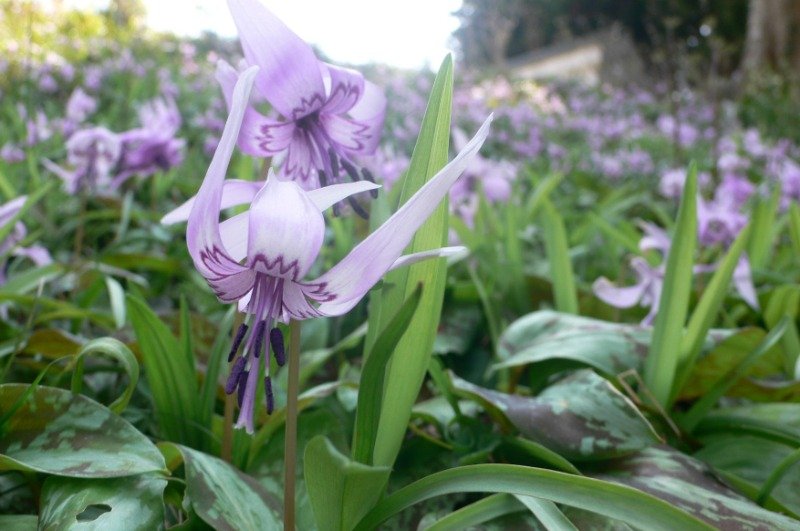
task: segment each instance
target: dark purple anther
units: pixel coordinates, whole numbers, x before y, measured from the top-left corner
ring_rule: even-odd
[[[264,382],[265,386],[266,398],[267,413],[272,414],[274,410],[274,397],[271,380],[270,376],[266,376]]]
[[[273,328],[270,332],[270,341],[275,357],[276,361],[279,366],[283,366],[286,360],[285,355],[284,340],[282,332],[279,328]]]
[[[336,151],[331,147],[328,152],[329,158],[330,160],[332,177],[334,181],[338,180],[338,176],[340,171],[339,168],[339,160],[337,156]]]
[[[228,358],[229,363],[233,360],[241,345],[242,341],[243,341],[248,329],[248,325],[243,323],[238,329],[233,341],[230,352]]]
[[[346,199],[353,209],[355,213],[365,220],[369,219],[369,215],[361,206],[355,199],[352,195]]]
[[[254,346],[254,355],[257,359],[260,356],[263,345],[265,330],[266,323],[264,321],[260,321],[256,327],[255,331]]]
[[[363,179],[373,183],[375,183],[374,177],[370,171],[366,168],[361,168],[361,172]],[[369,191],[371,196],[376,199],[378,195],[378,189],[373,189]]]
[[[359,175],[358,171],[355,166],[345,159],[341,159],[341,165],[353,182],[357,182],[361,180],[361,176]]]
[[[249,374],[249,370],[245,370],[240,373],[239,377],[237,398],[238,406],[241,409],[247,385],[247,381]]]
[[[239,358],[235,363],[232,368],[225,386],[225,390],[226,394],[231,394],[235,390],[240,377],[245,367],[246,362],[246,358]]]

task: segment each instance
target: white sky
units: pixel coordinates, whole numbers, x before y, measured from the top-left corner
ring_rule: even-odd
[[[457,19],[450,14],[461,6],[461,0],[261,0],[302,38],[318,46],[335,62],[352,63],[380,62],[399,67],[416,68],[428,65],[435,68],[449,50],[450,33],[458,26]],[[196,35],[207,29],[224,36],[235,36],[235,28],[225,0],[143,0],[148,12],[148,26],[157,31],[170,31],[182,35]],[[100,8],[108,6],[108,0],[60,0],[65,7]],[[43,4],[59,3],[59,0],[37,0]]]

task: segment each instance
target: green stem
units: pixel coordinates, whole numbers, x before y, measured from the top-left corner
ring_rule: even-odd
[[[290,324],[290,347],[288,363],[288,375],[287,398],[285,428],[285,457],[284,500],[284,531],[291,531],[295,530],[295,490],[297,447],[297,427],[299,379],[300,337],[301,321],[292,320]]]

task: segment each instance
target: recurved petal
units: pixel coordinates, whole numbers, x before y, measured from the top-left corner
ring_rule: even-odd
[[[487,137],[492,117],[490,116],[462,152],[431,179],[379,228],[358,245],[340,262],[316,280],[306,283],[304,290],[309,297],[321,302],[318,310],[325,315],[339,315],[358,301],[392,266],[410,242],[418,228],[424,223],[475,156]]]
[[[240,263],[247,255],[247,248],[249,225],[249,212],[243,212],[220,223],[220,235],[224,246],[231,258]]]
[[[595,295],[600,299],[610,305],[619,308],[628,308],[637,304],[642,298],[646,289],[646,285],[641,283],[628,287],[619,287],[614,285],[606,277],[601,277],[594,282],[592,288]]]
[[[27,196],[20,196],[0,206],[0,227],[5,225],[21,210],[27,199]]]
[[[740,259],[733,273],[733,282],[736,290],[744,301],[754,309],[758,310],[760,307],[756,291],[753,282],[749,259],[745,256]]]
[[[314,162],[318,157],[311,149],[311,141],[305,132],[297,129],[289,146],[283,165],[281,167],[281,176],[288,180],[292,180],[296,182],[305,190],[310,190],[318,187],[318,178]]]
[[[285,118],[296,120],[322,107],[325,102],[325,89],[318,61],[311,47],[293,32],[258,0],[228,0],[229,7],[238,30],[244,54],[249,64],[259,66],[260,70],[256,79],[256,87]]]
[[[220,205],[221,210],[251,202],[260,188],[264,185],[264,181],[259,181],[255,182],[236,179],[230,179],[223,182],[222,197]],[[163,224],[168,225],[186,221],[193,206],[197,196],[191,198],[181,205],[163,217],[160,222]]]
[[[292,140],[296,127],[294,121],[278,121],[265,116],[248,106],[243,120],[238,139],[238,146],[245,153],[252,156],[263,157],[275,155],[287,149]],[[229,111],[231,106],[231,101],[234,87],[239,74],[233,67],[223,60],[217,62],[216,77],[221,86]]]
[[[18,247],[14,249],[12,253],[16,256],[20,256],[28,258],[37,266],[44,266],[52,263],[52,257],[47,249],[38,245],[34,245],[29,247]]]
[[[187,246],[196,268],[205,277],[220,299],[228,301],[237,299],[250,289],[255,273],[240,264],[228,254],[220,235],[219,222],[225,176],[235,145],[257,69],[253,67],[242,73],[233,93],[231,112],[226,122],[222,137],[216,150],[189,214],[187,229]]]
[[[380,185],[367,181],[359,181],[357,182],[336,184],[308,191],[307,195],[319,210],[322,212],[328,208],[354,194],[380,188]]]
[[[346,112],[353,108],[357,102],[361,99],[364,93],[365,80],[361,74],[357,71],[336,66],[325,63],[319,63],[322,73],[327,95],[327,100],[322,110],[324,113],[337,114],[341,114]]]

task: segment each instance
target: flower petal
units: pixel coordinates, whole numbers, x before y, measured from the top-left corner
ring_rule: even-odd
[[[248,105],[238,139],[238,145],[241,150],[248,155],[262,157],[274,155],[288,148],[292,140],[296,126],[294,122],[290,121],[281,122],[267,117],[256,111]],[[217,62],[216,80],[220,83],[229,111],[234,87],[239,74],[233,67],[223,60]]]
[[[319,187],[319,182],[316,167],[314,163],[316,156],[311,150],[311,141],[306,132],[296,128],[293,139],[286,154],[286,158],[281,168],[281,176],[286,179],[296,181],[304,190],[309,190]]]
[[[756,291],[753,283],[751,270],[748,257],[744,256],[739,261],[733,273],[733,282],[736,290],[744,301],[754,309],[759,310],[760,307]]]
[[[237,262],[241,262],[247,255],[247,248],[249,225],[249,212],[243,212],[220,223],[219,229],[222,242],[230,257]]]
[[[264,181],[248,181],[236,179],[226,180],[223,184],[222,197],[220,207],[221,210],[251,202],[260,188],[264,185]],[[181,205],[167,214],[161,219],[160,223],[168,225],[186,221],[193,206],[197,196],[191,198]]]
[[[321,108],[325,102],[325,89],[318,61],[311,47],[293,32],[258,0],[228,0],[228,4],[239,33],[240,39],[245,57],[250,65],[257,65],[261,69],[256,78],[256,87],[283,116],[291,120],[296,120]]]
[[[637,304],[642,298],[647,287],[645,283],[641,283],[628,287],[619,287],[612,284],[606,277],[600,277],[593,284],[592,289],[594,293],[599,299],[612,306],[619,308],[630,308]]]
[[[341,315],[345,306],[350,306],[363,297],[396,261],[410,242],[418,229],[437,207],[452,185],[460,176],[475,156],[488,135],[492,117],[490,116],[462,152],[424,185],[382,225],[357,246],[340,262],[316,280],[305,283],[304,290],[307,296],[322,303],[317,310],[327,315]]]
[[[322,113],[341,114],[345,113],[354,107],[357,102],[361,99],[364,93],[365,80],[361,74],[357,71],[336,66],[325,63],[320,63],[323,77],[326,86],[327,100],[322,109]]]
[[[247,263],[248,267],[273,276],[297,280],[306,274],[314,262],[321,248],[325,233],[324,218],[319,210],[299,185],[292,181],[280,181],[271,173],[266,184],[255,197],[249,211],[249,223],[247,253]]]
[[[23,195],[5,203],[0,208],[0,227],[6,225],[22,208],[27,200],[27,196]]]
[[[318,209],[322,212],[333,205],[354,194],[380,188],[380,185],[367,181],[357,181],[359,182],[337,184],[311,190],[307,192],[308,196]]]
[[[228,254],[221,237],[219,227],[219,220],[225,176],[243,118],[254,79],[258,69],[252,67],[242,74],[234,90],[230,115],[227,120],[219,145],[213,157],[189,215],[187,229],[187,246],[196,268],[206,279],[219,298],[224,301],[230,301],[238,299],[250,290],[255,276],[255,272],[241,265]]]
[[[52,258],[48,250],[42,246],[35,245],[28,247],[19,247],[13,250],[12,254],[30,259],[35,265],[40,266],[48,265],[52,262]]]
[[[420,261],[432,258],[449,258],[456,260],[462,258],[468,254],[468,248],[461,246],[451,246],[404,255],[397,259],[390,268],[390,270],[411,265]]]

